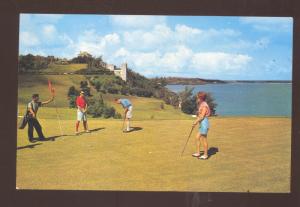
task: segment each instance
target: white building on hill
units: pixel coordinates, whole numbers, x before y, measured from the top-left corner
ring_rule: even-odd
[[[103,67],[111,71],[113,71],[115,75],[120,77],[122,80],[126,81],[127,79],[127,63],[123,63],[120,67],[121,68],[119,68],[112,64],[107,64],[106,62],[102,61],[101,60],[100,65]],[[87,52],[83,51],[80,51],[80,54],[79,52],[78,57],[92,57],[92,55]]]
[[[120,67],[121,68],[117,68],[115,65],[111,64],[107,64],[106,67],[108,69],[111,71],[113,71],[115,75],[121,77],[122,80],[127,81],[127,63],[123,63]]]

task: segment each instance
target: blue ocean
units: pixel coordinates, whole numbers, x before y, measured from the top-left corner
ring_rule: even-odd
[[[188,86],[189,87],[194,87],[193,93],[197,93],[199,91],[203,91],[211,93],[217,104],[216,113],[221,116],[280,116],[291,117],[292,99],[292,83],[227,83],[225,84],[208,84],[204,85]],[[183,91],[186,85],[169,85],[166,87],[175,92]]]

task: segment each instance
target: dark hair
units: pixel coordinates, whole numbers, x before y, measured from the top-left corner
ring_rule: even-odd
[[[34,94],[33,93],[32,98],[38,98],[39,96],[39,94]]]
[[[116,98],[115,97],[114,101],[118,101],[120,99]]]

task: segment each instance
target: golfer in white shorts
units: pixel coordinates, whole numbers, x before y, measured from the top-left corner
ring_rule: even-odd
[[[132,103],[127,99],[115,99],[115,102],[122,105],[125,110],[124,113],[124,115],[126,123],[126,132],[130,132],[131,131],[130,124],[130,120],[132,117]]]
[[[78,135],[79,133],[78,128],[79,130],[79,125],[82,120],[83,124],[85,132],[89,132],[87,124],[87,114],[86,116],[87,110],[87,106],[88,108],[87,102],[85,98],[84,93],[82,90],[80,93],[80,97],[79,95],[76,100],[77,110],[77,115],[76,130],[75,134]]]

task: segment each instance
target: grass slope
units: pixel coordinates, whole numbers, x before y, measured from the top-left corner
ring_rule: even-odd
[[[32,93],[39,93],[41,100],[46,100],[50,97],[50,93],[48,87],[48,78],[52,83],[55,90],[57,95],[55,100],[58,107],[68,107],[69,105],[67,97],[67,93],[70,86],[74,85],[75,87],[79,88],[81,80],[82,82],[86,78],[82,75],[40,75],[27,74],[23,75],[18,75],[18,101],[19,105],[26,105],[31,99]],[[50,106],[54,106],[52,102]]]
[[[68,73],[75,72],[79,70],[87,68],[87,64],[72,64],[62,65],[54,64],[50,64],[47,69],[43,70],[45,72],[51,72],[64,73]]]

